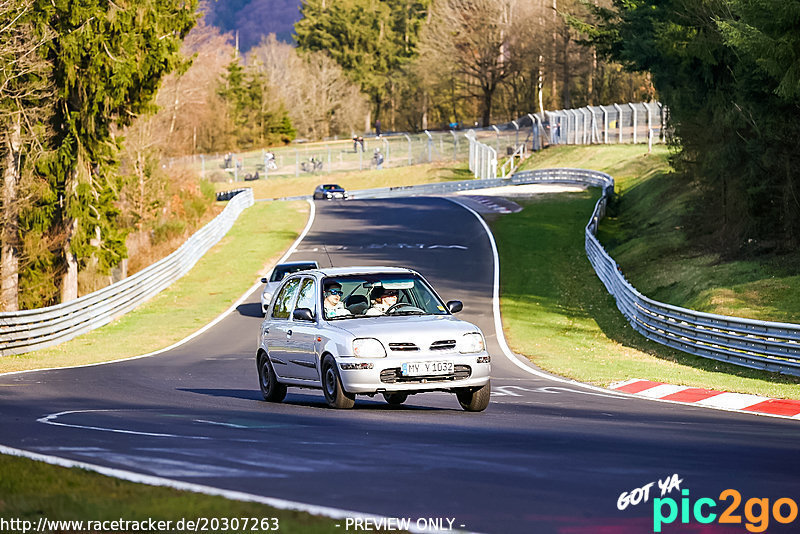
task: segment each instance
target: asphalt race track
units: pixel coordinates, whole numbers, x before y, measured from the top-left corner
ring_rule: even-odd
[[[680,513],[664,532],[746,532],[746,501],[752,498],[768,498],[770,510],[778,498],[800,501],[800,422],[643,400],[528,373],[510,360],[499,348],[492,313],[493,257],[488,236],[472,213],[445,199],[423,198],[316,203],[317,216],[309,233],[289,260],[316,259],[322,266],[401,265],[421,271],[444,298],[464,301],[463,319],[475,322],[484,330],[493,360],[493,401],[484,413],[464,413],[453,395],[434,393],[413,396],[401,407],[391,407],[380,398],[359,397],[354,410],[336,411],[326,407],[321,391],[291,389],[284,404],[269,404],[261,400],[254,359],[260,320],[258,292],[214,327],[185,345],[158,356],[83,368],[0,376],[0,444],[39,453],[156,476],[299,502],[397,518],[454,518],[453,528],[492,533],[538,532],[653,532],[653,500],[662,496],[657,482],[676,475],[683,481],[663,497],[689,500],[686,511],[690,524],[682,526]],[[733,501],[719,498],[726,489],[738,490],[743,501],[732,512],[742,523],[700,525],[687,509],[701,498],[715,499],[717,516]],[[617,510],[617,500],[621,494],[652,483],[648,501]],[[768,533],[797,531],[800,518],[781,526],[770,512]],[[331,531],[346,532],[341,520],[331,523]]]

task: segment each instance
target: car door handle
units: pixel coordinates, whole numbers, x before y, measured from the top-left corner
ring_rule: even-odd
[[[286,333],[287,337],[291,337],[292,333],[292,330],[290,329],[286,331],[288,332]]]

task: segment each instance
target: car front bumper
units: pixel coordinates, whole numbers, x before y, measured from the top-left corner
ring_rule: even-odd
[[[431,356],[430,360],[448,360],[454,362],[454,374],[406,377],[401,374],[402,363],[422,360],[417,358],[405,360],[394,358],[341,358],[337,359],[342,385],[345,391],[356,394],[369,394],[383,392],[411,392],[455,389],[459,388],[480,387],[486,384],[490,379],[491,365],[488,361],[479,364],[479,360],[490,360],[488,353],[484,352],[465,355],[457,354]]]

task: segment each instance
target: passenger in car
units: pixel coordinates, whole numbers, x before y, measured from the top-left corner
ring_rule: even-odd
[[[397,303],[398,299],[398,291],[393,289],[386,289],[380,286],[373,288],[371,296],[373,300],[372,306],[366,311],[365,315],[374,316],[385,314],[389,308]]]
[[[332,318],[351,314],[341,301],[343,293],[341,284],[337,282],[332,282],[324,285],[324,310],[325,318]]]

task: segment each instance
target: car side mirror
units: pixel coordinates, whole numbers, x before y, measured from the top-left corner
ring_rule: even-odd
[[[449,311],[454,314],[463,310],[463,304],[462,302],[457,300],[452,300],[454,301],[448,301],[446,305]]]
[[[264,284],[268,283],[268,281],[266,277],[262,277],[261,279],[261,283],[265,283]]]
[[[314,321],[314,317],[312,311],[307,308],[296,308],[293,313],[293,319],[303,321]]]

